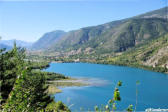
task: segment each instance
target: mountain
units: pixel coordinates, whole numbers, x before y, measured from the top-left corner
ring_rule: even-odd
[[[67,55],[86,53],[91,54],[95,53],[100,54],[115,52],[121,52],[125,51],[130,48],[137,46],[146,42],[157,38],[167,33],[168,31],[168,23],[166,19],[164,18],[168,15],[166,15],[165,11],[167,7],[161,9],[153,11],[140,15],[134,17],[121,20],[115,21],[100,25],[96,26],[82,28],[78,30],[71,31],[58,36],[60,38],[56,41],[52,41],[51,43],[50,39],[47,39],[48,37],[44,35],[40,40],[47,43],[42,44],[42,47],[38,45],[40,44],[34,44],[39,46],[37,48],[48,52],[60,52],[64,54],[69,54]],[[51,38],[57,37],[57,33],[56,33],[51,32],[46,34],[51,36],[50,37]],[[33,47],[36,48],[36,46]]]
[[[113,52],[121,52],[126,50],[131,47],[133,47],[137,45],[147,41],[158,37],[168,32],[168,23],[166,20],[158,18],[150,18],[148,19],[132,19],[125,22],[120,22],[118,26],[118,24],[112,24],[113,26],[110,24],[105,25],[96,27],[87,28],[83,28],[77,31],[68,33],[63,37],[62,37],[60,41],[53,46],[51,47],[56,49],[54,50],[65,50],[69,51],[73,50],[77,50],[81,48],[82,51],[86,51],[89,48],[93,50],[91,51],[98,52],[102,51],[102,53]],[[105,28],[109,27],[108,28],[108,29]]]
[[[164,7],[164,8],[159,9],[145,13],[146,14],[141,14],[141,15],[134,17],[137,18],[167,18],[168,16],[168,12],[167,14],[168,10],[168,7]]]
[[[3,44],[0,43],[0,49],[6,48],[6,50],[9,50],[13,48],[7,45]]]
[[[136,47],[129,50],[119,55],[105,59],[105,63],[114,64],[122,65],[126,65],[136,67],[140,67],[149,69],[153,69],[153,67],[155,71],[163,72],[167,72],[168,74],[168,33],[154,40],[148,42],[141,46]]]
[[[67,62],[77,61],[86,62],[101,63],[112,64],[123,65],[142,68],[148,69],[160,72],[168,73],[168,19],[165,18],[168,16],[165,12],[168,7],[164,8],[153,11],[140,15],[134,17],[121,20],[115,21],[100,25],[96,26],[87,27],[76,30],[70,31],[66,33],[59,37],[59,40],[47,44],[45,48],[43,49],[39,47],[42,51],[34,53],[38,55],[39,53],[47,59],[51,60]],[[45,37],[40,39],[44,40],[48,38]],[[54,37],[53,34],[50,38]],[[52,34],[51,32],[47,35]]]
[[[64,31],[60,30],[55,30],[57,31],[49,32],[45,34],[37,41],[32,45],[32,49],[37,49],[35,50],[42,49],[46,49],[52,44],[57,43],[55,42],[59,41],[60,37],[61,37],[65,34],[66,34]]]
[[[15,41],[16,43],[16,45],[20,47],[26,47],[26,48],[31,46],[32,44],[32,43],[19,40],[13,40],[15,39],[11,40],[1,40],[0,43],[1,44],[11,47],[13,47],[14,43]]]

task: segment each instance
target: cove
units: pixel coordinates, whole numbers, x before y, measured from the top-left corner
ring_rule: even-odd
[[[121,100],[120,102],[117,102],[117,110],[121,110],[121,111],[127,108],[129,104],[131,104],[135,107],[136,95],[136,81],[140,81],[140,84],[138,86],[138,98],[137,111],[143,111],[148,108],[168,108],[168,75],[160,73],[135,68],[118,66],[110,65],[95,64],[85,63],[50,63],[50,67],[44,70],[46,71],[60,73],[71,77],[78,78],[82,77],[83,78],[87,78],[92,79],[89,81],[94,81],[97,83],[95,84],[90,86],[78,87],[68,87],[62,88],[62,93],[55,94],[54,96],[56,101],[60,101],[64,102],[67,106],[69,106],[72,111],[87,110],[94,110],[94,106],[101,106],[101,103],[102,104],[106,105],[109,99],[112,98],[115,85],[118,81],[122,81],[123,83],[122,87],[120,88]]]

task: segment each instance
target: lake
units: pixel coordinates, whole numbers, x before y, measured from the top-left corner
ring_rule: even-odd
[[[127,108],[129,104],[131,104],[135,106],[136,96],[136,81],[140,81],[140,84],[137,86],[138,90],[138,100],[137,109],[138,111],[142,111],[146,109],[147,108],[168,108],[168,75],[140,69],[135,68],[118,66],[110,65],[97,64],[81,63],[51,63],[49,68],[46,69],[46,71],[60,73],[65,75],[68,76],[76,78],[88,78],[96,84],[90,85],[92,86],[78,87],[68,87],[62,88],[63,92],[54,95],[56,101],[60,100],[70,107],[71,110],[73,111],[77,110],[78,112],[80,109],[85,110],[94,110],[94,106],[96,105],[101,106],[101,104],[107,105],[108,100],[112,98],[115,85],[118,81],[122,81],[123,83],[122,87],[120,87],[121,101],[117,103],[117,109],[119,110],[123,110]]]

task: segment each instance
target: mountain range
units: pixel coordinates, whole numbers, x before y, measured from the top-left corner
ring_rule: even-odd
[[[58,30],[46,33],[37,41],[33,44],[17,40],[10,40],[9,41],[5,40],[0,41],[0,48],[4,48],[11,49],[13,45],[14,41],[15,41],[18,46],[30,48],[28,54],[31,58],[31,56],[39,55],[43,57],[58,61],[72,61],[76,60],[80,61],[89,62],[101,63],[123,65],[152,69],[155,68],[155,71],[168,72],[168,18],[167,20],[168,15],[166,12],[168,7],[159,9],[136,16],[103,24],[95,26],[80,28],[80,29],[67,32],[61,31],[63,30]]]
[[[82,28],[78,30],[68,31],[70,32],[59,31],[61,30],[50,32],[45,34],[36,42],[31,46],[35,50],[40,50],[45,51],[48,53],[58,52],[60,53],[69,55],[85,53],[90,54],[96,53],[98,54],[116,52],[121,52],[125,51],[130,48],[143,44],[148,41],[155,39],[167,33],[168,31],[168,23],[166,19],[167,15],[166,11],[167,7],[153,11],[140,15],[130,18],[115,21],[96,26]]]
[[[27,48],[31,47],[32,43],[19,40],[12,39],[14,40],[0,40],[0,48],[12,49],[11,48],[13,47],[14,43],[15,42],[17,43],[15,44],[19,47],[23,47]]]
[[[0,43],[0,49],[6,48],[8,50],[12,49],[12,47],[4,44]]]
[[[168,15],[166,12],[168,7],[166,7],[146,13],[126,19],[114,21],[100,25],[82,28],[80,29],[67,32],[61,31],[55,31],[44,34],[38,41],[34,43],[32,47],[35,52],[32,52],[38,55],[39,53],[45,57],[49,57],[49,59],[66,62],[79,60],[78,61],[112,64],[123,65],[151,69],[156,71],[168,73],[168,18],[167,20]]]

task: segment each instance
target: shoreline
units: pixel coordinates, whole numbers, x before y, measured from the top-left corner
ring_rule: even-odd
[[[49,88],[48,90],[51,95],[51,93],[53,94],[60,93],[62,92],[61,88],[70,87],[89,87],[93,86],[98,87],[105,86],[109,84],[109,81],[108,80],[104,80],[99,78],[70,78],[72,79],[67,79],[59,80],[47,81],[49,82],[48,86],[49,84]]]
[[[58,80],[46,81],[50,84],[48,84],[49,88],[48,89],[48,93],[51,94],[61,93],[63,91],[59,88],[70,87],[76,87],[89,86],[90,84],[89,83],[89,79],[85,78],[69,78],[71,79],[66,79]]]
[[[139,65],[135,66],[133,65],[119,64],[108,63],[102,62],[94,62],[80,61],[77,62],[73,61],[65,62],[67,61],[57,61],[59,62],[55,61],[51,61],[50,63],[85,63],[96,64],[109,65],[119,66],[124,67],[128,67],[140,69],[146,70],[154,72],[162,73],[166,75],[168,75],[168,72],[165,72],[157,71],[157,68],[154,68],[149,66]]]

